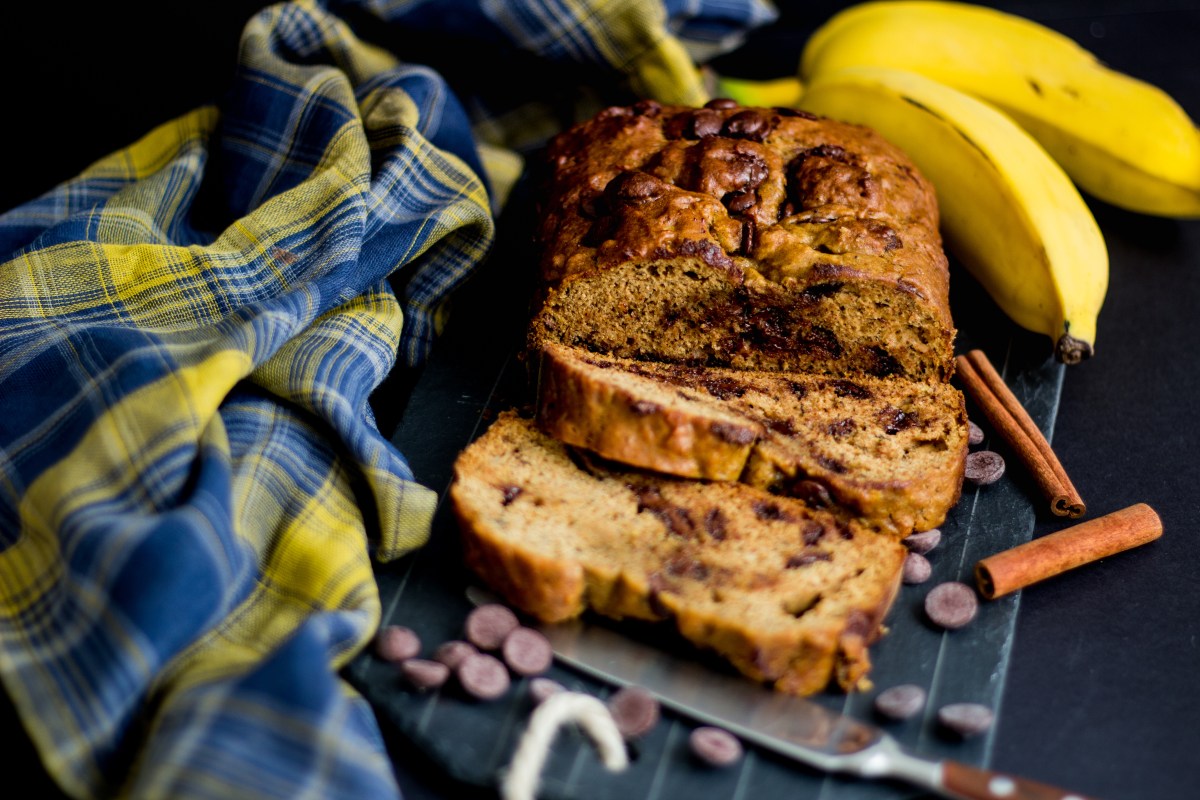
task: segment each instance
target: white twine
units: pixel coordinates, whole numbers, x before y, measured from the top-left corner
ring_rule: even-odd
[[[623,739],[608,708],[597,698],[583,693],[562,691],[554,694],[538,705],[531,717],[501,785],[501,795],[504,800],[534,800],[540,773],[549,754],[552,741],[558,730],[565,724],[578,723],[598,749],[602,762],[609,771],[618,772],[627,768],[628,759]]]

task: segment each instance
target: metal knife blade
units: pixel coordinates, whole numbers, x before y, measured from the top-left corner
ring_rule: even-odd
[[[718,673],[695,661],[679,657],[581,618],[567,623],[534,626],[549,639],[557,659],[565,665],[612,685],[636,685],[654,694],[662,705],[699,723],[721,727],[748,742],[824,771],[839,772],[871,779],[893,778],[959,800],[1087,800],[1081,796],[1047,785],[951,761],[923,759],[904,750],[894,738],[874,725],[831,711],[810,700],[773,691],[742,677]],[[495,595],[477,586],[466,590],[473,605],[501,602]]]

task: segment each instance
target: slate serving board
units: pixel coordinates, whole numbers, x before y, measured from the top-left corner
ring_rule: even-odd
[[[470,608],[464,589],[474,581],[462,566],[456,527],[444,496],[456,454],[484,430],[499,409],[529,404],[529,379],[518,353],[530,297],[533,257],[521,234],[532,229],[519,193],[498,229],[511,232],[461,292],[447,330],[411,391],[393,437],[420,481],[442,493],[429,545],[401,560],[376,566],[385,624],[405,625],[419,633],[429,653],[439,642],[462,637],[462,622]],[[929,692],[925,715],[902,723],[884,723],[899,741],[919,754],[989,767],[993,743],[992,733],[962,741],[939,730],[932,716],[942,704],[965,701],[983,703],[1003,715],[1004,685],[1021,593],[982,603],[977,618],[965,628],[945,632],[928,623],[921,608],[925,593],[942,580],[972,581],[973,565],[981,558],[1030,539],[1037,521],[1050,515],[1034,487],[1010,458],[1010,468],[998,484],[967,488],[941,528],[943,541],[929,556],[934,572],[927,584],[903,587],[886,622],[891,632],[872,648],[874,690],[849,696],[830,692],[813,699],[826,707],[878,722],[870,708],[876,691],[900,683],[917,683]],[[706,798],[723,799],[788,796],[797,800],[830,800],[920,797],[921,791],[897,784],[827,776],[751,747],[738,766],[718,770],[701,766],[687,755],[687,735],[694,723],[669,711],[654,731],[634,744],[631,768],[617,775],[604,771],[591,747],[577,731],[562,732],[543,771],[539,797],[566,800]],[[407,689],[392,667],[366,651],[346,668],[346,677],[371,703],[385,728],[397,731],[420,755],[463,786],[495,787],[512,755],[531,708],[525,680],[517,680],[503,698],[487,703],[470,700],[452,686],[424,695]],[[952,262],[952,308],[959,330],[958,349],[983,348],[1045,434],[1051,436],[1066,368],[1049,359],[1049,339],[1019,330],[1002,315],[961,267]],[[605,697],[614,689],[555,663],[548,675],[573,689]],[[661,647],[694,654],[684,642],[655,628],[646,637]],[[989,434],[982,446],[1012,456],[968,402],[968,411]],[[647,635],[641,624],[625,626],[630,635]],[[706,655],[696,654],[718,670],[726,668]]]

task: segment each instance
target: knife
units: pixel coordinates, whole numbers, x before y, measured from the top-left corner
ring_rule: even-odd
[[[722,728],[748,742],[823,771],[843,773],[869,779],[896,779],[956,800],[1088,800],[1084,796],[1030,780],[980,768],[947,759],[932,760],[909,753],[888,733],[868,723],[834,712],[804,698],[783,694],[741,677],[722,674],[579,618],[565,623],[533,625],[550,640],[556,658],[565,665],[612,685],[636,685],[655,695],[662,705],[703,724]],[[476,606],[500,601],[491,593],[474,586],[467,589],[468,599]]]

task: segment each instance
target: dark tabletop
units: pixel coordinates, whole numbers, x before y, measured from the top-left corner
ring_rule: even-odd
[[[1100,319],[1095,358],[1066,371],[1053,436],[1054,447],[1094,517],[1141,501],[1154,507],[1163,519],[1164,537],[1150,545],[1103,560],[1023,591],[990,766],[1111,800],[1184,800],[1200,796],[1200,585],[1195,576],[1200,529],[1200,458],[1194,448],[1199,429],[1200,361],[1194,341],[1200,302],[1200,224],[1145,217],[1089,201],[1105,235],[1111,258],[1110,288]],[[96,159],[135,140],[152,126],[217,97],[229,75],[242,25],[261,1],[185,5],[155,17],[119,4],[85,4],[68,14],[58,4],[35,4],[0,27],[0,60],[5,74],[5,140],[0,209],[8,209],[68,178]],[[1076,39],[1111,66],[1161,86],[1200,120],[1200,3],[1186,0],[1061,1],[989,3],[1039,21]],[[716,65],[733,75],[769,78],[792,72],[806,34],[843,3],[782,2],[782,19]],[[406,797],[464,797],[475,793],[406,758],[399,775]],[[28,796],[53,796],[8,708],[0,708],[4,739],[17,748],[5,762],[44,790]],[[1037,523],[1035,536],[1063,526],[1045,518]],[[394,425],[399,418],[382,413],[382,425]],[[389,390],[406,393],[409,385],[400,381]]]

